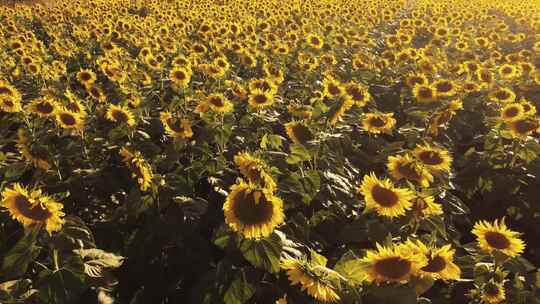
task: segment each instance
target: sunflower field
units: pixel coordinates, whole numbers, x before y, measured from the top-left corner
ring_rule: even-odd
[[[21,1],[0,1],[0,303],[253,304],[353,303],[364,304],[540,304],[540,116],[540,2],[536,0],[93,0]]]

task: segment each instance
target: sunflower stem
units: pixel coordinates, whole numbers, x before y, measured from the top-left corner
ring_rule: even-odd
[[[58,255],[58,251],[57,249],[53,249],[53,264],[54,270],[55,272],[59,270]]]

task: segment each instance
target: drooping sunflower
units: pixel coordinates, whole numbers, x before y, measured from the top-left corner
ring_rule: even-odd
[[[43,225],[49,234],[55,231],[60,230],[64,222],[63,217],[65,215],[62,211],[63,205],[46,195],[43,195],[41,189],[33,189],[29,190],[17,183],[15,183],[12,188],[7,188],[2,191],[2,200],[1,205],[8,210],[12,218],[20,222],[25,227],[33,226],[38,224]]]
[[[34,113],[40,116],[41,117],[49,117],[54,116],[56,108],[58,107],[58,104],[54,99],[46,97],[41,97],[43,98],[38,98],[31,101],[27,108],[28,112]]]
[[[418,102],[425,103],[429,103],[437,100],[436,95],[436,90],[433,86],[426,84],[418,84],[414,86],[413,91],[413,95],[416,99]]]
[[[368,250],[365,257],[360,260],[363,264],[362,270],[365,276],[366,281],[378,284],[383,283],[398,283],[407,282],[411,276],[418,274],[420,269],[428,264],[428,260],[425,255],[416,253],[408,248],[408,246],[400,243],[385,247],[376,243],[376,250]]]
[[[350,83],[346,85],[345,89],[346,95],[345,99],[350,99],[356,106],[361,107],[365,106],[369,101],[371,96],[370,95],[369,91],[363,86],[359,84],[354,83]]]
[[[172,82],[174,86],[181,89],[186,88],[191,80],[192,73],[190,69],[185,67],[177,66],[176,66],[170,71],[169,76],[169,78]]]
[[[369,133],[378,134],[383,133],[390,134],[396,123],[396,121],[393,117],[393,113],[367,113],[362,120],[362,124],[364,129]]]
[[[500,117],[503,121],[507,122],[511,122],[519,119],[523,117],[525,113],[525,111],[522,105],[518,103],[509,103],[511,104],[506,104],[500,111]]]
[[[25,130],[21,128],[17,133],[17,141],[16,146],[19,152],[26,161],[33,164],[35,167],[45,171],[49,170],[51,166],[44,155],[46,154],[44,150],[31,149],[29,139]]]
[[[258,239],[267,237],[273,232],[274,228],[284,222],[283,203],[281,199],[275,196],[267,189],[258,189],[256,185],[240,181],[240,183],[232,186],[225,203],[223,207],[225,217],[225,221],[233,231],[240,233],[245,237],[251,239]]]
[[[140,191],[146,191],[151,186],[153,175],[151,166],[145,161],[142,155],[138,150],[133,152],[124,147],[118,152],[123,158],[122,160],[124,164],[131,172],[132,177],[136,179],[139,185]]]
[[[277,186],[270,173],[270,171],[266,163],[261,159],[257,158],[246,152],[237,154],[234,158],[234,161],[240,172],[249,182],[253,184],[258,185],[269,190],[273,193]]]
[[[506,295],[504,287],[502,283],[495,282],[494,280],[490,280],[490,281],[484,284],[481,289],[481,299],[483,303],[488,304],[498,304],[502,303],[506,299]]]
[[[305,144],[310,141],[314,139],[314,136],[308,126],[301,122],[297,121],[292,121],[284,125],[286,133],[290,139],[292,141],[296,144]]]
[[[57,122],[62,128],[81,131],[83,129],[84,125],[84,119],[80,114],[76,113],[73,112],[65,108],[60,108],[55,112],[56,114],[56,120]]]
[[[434,200],[433,196],[420,194],[413,200],[412,210],[414,215],[418,217],[425,218],[429,217],[443,214],[443,210],[441,205]]]
[[[110,104],[107,110],[106,114],[106,118],[110,121],[128,125],[129,127],[133,127],[135,125],[135,121],[133,113],[131,112],[129,108],[125,106],[119,105]]]
[[[328,279],[332,272],[333,271],[321,265],[311,265],[311,263],[303,259],[291,258],[283,258],[281,261],[281,268],[286,270],[288,278],[292,285],[300,285],[301,289],[306,291],[312,297],[319,301],[327,303],[333,303],[338,302],[340,298],[335,289]]]
[[[173,117],[172,113],[168,112],[160,112],[160,119],[164,127],[166,132],[170,137],[178,139],[188,139],[193,136],[193,132],[189,120],[185,119],[180,120]]]
[[[485,221],[480,221],[474,224],[472,232],[476,237],[480,248],[485,251],[491,254],[495,251],[498,251],[510,257],[515,257],[521,255],[525,248],[525,244],[519,237],[520,233],[508,229],[505,223],[504,219],[500,220],[496,220],[492,223]]]
[[[523,117],[508,123],[507,126],[511,136],[515,138],[525,140],[530,135],[536,132],[536,133],[540,132],[540,122],[538,118],[534,117]]]
[[[419,240],[414,241],[409,239],[405,244],[416,254],[424,255],[427,260],[427,264],[419,269],[419,276],[428,276],[435,279],[450,280],[458,280],[461,275],[461,269],[453,262],[455,250],[451,248],[451,245],[446,245],[441,247],[427,246]]]
[[[361,184],[357,190],[359,194],[363,195],[366,205],[366,209],[371,210],[375,210],[377,214],[391,218],[402,216],[412,207],[412,201],[414,198],[414,194],[408,189],[395,187],[393,183],[387,178],[381,180],[373,172],[369,175],[365,175]]]
[[[416,159],[419,161],[429,169],[433,171],[445,171],[449,172],[451,168],[452,160],[450,153],[446,150],[438,147],[426,144],[424,145],[419,145],[414,149],[413,153]]]
[[[274,97],[272,93],[268,91],[265,91],[261,89],[256,89],[252,91],[251,90],[249,97],[248,102],[251,106],[252,107],[257,109],[260,108],[265,108],[271,106],[274,102]]]
[[[429,171],[418,163],[418,161],[413,158],[408,154],[405,155],[391,156],[388,157],[388,162],[387,166],[390,174],[395,180],[405,179],[412,180],[417,182],[423,187],[428,187],[431,182],[433,182],[433,177]]]

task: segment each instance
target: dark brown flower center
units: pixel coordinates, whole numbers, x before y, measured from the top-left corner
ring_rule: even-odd
[[[129,121],[128,120],[128,116],[124,111],[118,110],[113,110],[112,115],[112,116],[117,122],[121,122],[121,123]]]
[[[313,139],[313,136],[308,127],[307,127],[303,125],[299,124],[292,127],[292,132],[294,136],[300,143],[304,143],[309,141]]]
[[[369,124],[374,127],[379,128],[384,127],[386,124],[385,120],[379,117],[373,117],[369,120]]]
[[[172,118],[170,118],[166,120],[167,125],[168,125],[171,130],[177,133],[180,133],[184,131],[184,129],[180,121],[176,121]]]
[[[519,112],[517,108],[515,107],[510,107],[512,108],[508,108],[505,112],[505,116],[509,117],[513,117],[517,116]]]
[[[91,73],[86,72],[82,72],[81,71],[80,76],[81,81],[86,82],[91,80],[92,78],[90,74]]]
[[[26,197],[22,195],[18,195],[15,199],[15,206],[18,212],[19,212],[24,216],[33,220],[38,221],[44,221],[48,219],[52,214],[46,209],[45,209],[39,204],[32,205]]]
[[[490,231],[485,233],[485,238],[488,244],[492,247],[499,250],[506,249],[510,246],[510,242],[508,238],[504,235],[498,232],[494,232]]]
[[[439,152],[435,151],[422,151],[419,155],[420,160],[424,163],[428,165],[437,165],[442,164],[443,160]]]
[[[428,264],[424,267],[421,269],[426,272],[437,273],[445,269],[446,267],[446,263],[445,259],[440,256],[436,256],[433,258],[429,257]]]
[[[351,96],[353,100],[357,101],[361,101],[364,100],[365,95],[363,91],[359,88],[355,86],[348,88],[347,93]]]
[[[505,67],[502,69],[502,73],[505,74],[511,74],[513,71],[513,69],[509,67]]]
[[[267,201],[264,195],[259,191],[248,191],[244,190],[233,198],[234,202],[233,207],[233,212],[242,224],[253,225],[266,223],[272,218],[273,212],[273,206],[271,202]],[[260,196],[258,202],[256,200],[256,196]]]
[[[257,104],[263,104],[267,102],[268,100],[267,96],[266,96],[262,94],[258,94],[254,96],[253,101]]]
[[[328,86],[328,90],[331,95],[337,95],[341,93],[341,91],[339,87],[332,83],[331,82]]]
[[[12,90],[7,87],[3,86],[0,86],[0,95],[11,95],[9,96],[13,95],[13,94]]]
[[[423,87],[419,89],[418,93],[420,98],[427,99],[431,99],[433,97],[433,93],[431,89],[429,88]]]
[[[312,45],[318,46],[320,44],[320,40],[316,37],[312,37],[310,41]]]
[[[60,119],[62,122],[63,123],[68,126],[72,126],[76,124],[76,120],[74,116],[70,114],[66,113],[62,113],[61,115],[60,113]]]
[[[48,114],[52,113],[54,109],[52,105],[48,102],[41,102],[36,105],[36,110],[41,113],[44,114]]]
[[[441,82],[436,85],[436,88],[438,92],[445,93],[450,92],[453,88],[452,84],[449,82]]]
[[[495,297],[499,295],[500,291],[499,287],[496,285],[492,283],[487,283],[484,287],[483,291],[484,291],[485,294],[491,297]]]
[[[173,76],[174,76],[175,81],[176,80],[181,80],[179,81],[186,79],[186,74],[182,71],[176,71]]]
[[[13,101],[12,101],[8,99],[4,99],[3,101],[2,99],[3,104],[6,106],[12,108],[10,107],[14,107],[14,105]]]
[[[413,163],[402,163],[397,166],[397,171],[405,177],[405,178],[413,180],[420,180],[421,178],[420,174],[419,174],[415,168]]]
[[[406,276],[410,272],[411,268],[411,262],[407,260],[403,259],[399,257],[389,257],[376,262],[374,266],[376,273],[390,279],[394,280],[398,280]]]
[[[211,97],[209,100],[209,102],[213,105],[217,107],[222,107],[224,106],[224,102],[223,102],[222,98],[218,97]]]
[[[515,122],[515,128],[519,133],[524,134],[525,134],[534,130],[538,128],[538,122],[528,119],[522,119]]]
[[[371,193],[376,203],[384,207],[392,207],[398,203],[399,202],[399,198],[395,192],[391,190],[384,188],[377,184],[372,188]]]
[[[501,90],[500,90],[496,92],[495,96],[497,99],[504,100],[508,99],[510,96],[510,95],[507,91]]]

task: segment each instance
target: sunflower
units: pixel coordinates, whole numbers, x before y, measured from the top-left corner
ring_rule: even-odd
[[[422,254],[417,254],[413,251],[405,244],[398,243],[385,247],[376,243],[376,250],[368,250],[365,257],[360,260],[363,264],[362,269],[366,281],[378,284],[383,283],[390,283],[394,282],[399,283],[406,282],[413,276],[419,273],[420,269],[424,267],[428,264],[428,260],[426,256]]]
[[[275,196],[267,189],[259,189],[254,185],[240,181],[240,183],[232,186],[225,203],[223,207],[225,217],[225,221],[231,229],[247,238],[253,239],[266,238],[273,232],[274,228],[284,222],[283,203],[279,198]]]
[[[409,75],[408,75],[405,80],[405,84],[410,88],[413,88],[417,85],[426,85],[428,84],[428,80],[426,76],[424,74],[420,74],[414,73]]]
[[[515,102],[516,99],[516,95],[511,89],[499,87],[489,92],[488,97],[491,101],[501,103],[510,103]]]
[[[331,113],[330,117],[330,121],[329,121],[332,126],[336,124],[341,118],[345,113],[348,110],[354,105],[354,101],[352,99],[348,98],[343,98],[338,101],[337,105],[333,110]]]
[[[248,103],[254,108],[265,108],[271,106],[274,102],[274,97],[272,93],[268,91],[265,91],[261,89],[256,89],[252,91],[251,91],[249,96]]]
[[[500,252],[510,257],[515,257],[521,255],[525,248],[525,244],[519,237],[520,234],[507,228],[504,219],[500,221],[496,220],[492,223],[485,221],[480,221],[474,224],[472,232],[477,238],[478,243],[481,249],[491,254],[495,251]]]
[[[54,99],[46,97],[42,97],[44,98],[40,98],[32,100],[28,106],[27,109],[29,112],[34,113],[40,116],[41,117],[49,117],[54,116],[55,112],[55,111],[58,106],[57,102]]]
[[[442,215],[444,213],[441,205],[435,202],[433,196],[418,194],[413,201],[412,209],[414,214],[418,217],[424,218],[438,215]]]
[[[483,303],[488,304],[501,304],[506,298],[505,290],[503,284],[491,280],[484,284],[481,289],[481,299]]]
[[[323,93],[324,97],[331,98],[335,98],[340,96],[344,94],[345,90],[342,83],[330,76],[327,76],[323,81]]]
[[[423,187],[429,187],[429,183],[433,182],[433,177],[429,171],[420,164],[413,158],[408,154],[405,155],[391,156],[388,157],[388,162],[387,166],[390,174],[396,181],[403,179],[412,180],[417,182]]]
[[[293,258],[283,258],[281,261],[281,268],[286,270],[288,278],[292,285],[300,285],[302,290],[306,290],[309,295],[319,301],[327,303],[334,303],[340,300],[339,296],[336,292],[328,277],[331,276],[333,271],[321,265],[314,265],[306,260]]]
[[[413,251],[415,255],[423,255],[427,260],[427,265],[423,266],[419,271],[419,275],[431,277],[435,279],[450,280],[456,280],[460,279],[461,271],[459,267],[453,262],[455,250],[451,248],[451,245],[447,245],[440,247],[427,246],[419,240],[416,241],[408,240],[405,244]]]
[[[345,90],[346,96],[345,98],[350,100],[355,104],[360,107],[362,107],[366,105],[369,101],[371,96],[367,88],[359,84],[354,83],[350,83],[346,85]]]
[[[169,76],[169,78],[176,87],[181,88],[186,88],[188,85],[191,79],[192,73],[190,69],[185,67],[176,66],[170,71]]]
[[[364,196],[367,211],[373,209],[380,215],[392,218],[404,215],[412,206],[412,199],[414,198],[414,194],[408,189],[402,188],[396,188],[390,180],[386,178],[381,181],[373,172],[369,175],[365,175],[360,186],[357,191]]]
[[[23,187],[19,183],[15,183],[12,188],[7,188],[2,191],[2,200],[1,205],[8,210],[12,218],[20,222],[25,227],[37,225],[43,225],[49,234],[60,229],[64,223],[63,216],[65,215],[62,211],[63,205],[46,195],[43,195],[41,189],[33,189],[29,190]]]
[[[435,93],[437,97],[449,97],[454,96],[457,92],[457,87],[454,82],[453,82],[449,80],[439,80],[434,82],[432,86],[435,88]]]
[[[76,77],[79,82],[80,83],[84,86],[87,87],[93,85],[97,79],[96,74],[92,71],[87,69],[83,69],[77,73]]]
[[[273,193],[277,186],[270,173],[267,165],[264,161],[253,156],[246,152],[237,154],[234,158],[234,162],[243,176],[251,183],[262,187],[267,189]]]
[[[518,103],[512,103],[504,106],[500,111],[500,117],[503,121],[507,122],[511,122],[521,118],[525,115],[525,111],[522,105]]]
[[[22,103],[22,97],[18,90],[15,87],[4,81],[0,80],[0,110],[2,111],[11,113],[20,112],[22,109],[21,101]]]
[[[418,84],[416,85],[415,85],[412,92],[417,101],[423,103],[427,103],[432,102],[436,100],[436,90],[433,86],[426,84]]]
[[[304,123],[296,121],[292,121],[284,125],[286,133],[292,142],[296,144],[305,144],[310,141],[314,139],[314,135],[311,131]]]
[[[419,161],[429,169],[433,171],[450,171],[452,162],[452,158],[447,150],[426,144],[427,145],[420,145],[415,148],[413,152],[414,156]]]
[[[133,113],[127,107],[119,105],[110,104],[108,108],[106,113],[106,117],[108,120],[122,124],[126,123],[129,127],[133,127],[135,125],[135,121]]]
[[[233,104],[224,96],[221,94],[217,93],[209,96],[204,100],[205,104],[213,111],[219,113],[227,113],[232,111],[233,109]]]
[[[17,139],[16,146],[19,152],[26,161],[33,164],[35,167],[40,169],[44,171],[48,171],[51,166],[47,161],[43,155],[38,156],[35,152],[31,150],[30,146],[30,142],[24,129],[20,128],[17,133]],[[42,149],[40,150],[45,153],[40,154],[46,154]]]
[[[311,47],[315,49],[320,49],[323,47],[324,43],[323,39],[319,35],[313,34],[309,34],[306,38],[306,43]]]
[[[262,90],[263,91],[273,93],[277,92],[278,88],[276,84],[272,81],[269,79],[251,79],[248,86],[250,91]]]
[[[65,129],[82,130],[84,126],[84,118],[79,114],[73,112],[65,108],[60,108],[55,112],[56,116],[56,120],[59,125],[63,128]]]
[[[160,112],[160,119],[164,127],[167,134],[171,137],[177,139],[188,139],[193,136],[193,132],[189,120],[185,119],[175,119],[170,112]]]
[[[90,85],[92,86],[87,86],[86,89],[87,92],[91,97],[99,102],[105,102],[106,100],[106,96],[103,92],[102,89],[94,85]]]
[[[151,185],[153,175],[151,166],[145,161],[141,153],[137,151],[132,152],[124,147],[118,152],[123,158],[124,165],[131,171],[132,177],[137,179],[138,184],[141,191],[146,191]]]
[[[383,133],[390,134],[396,123],[396,121],[393,117],[393,113],[367,113],[362,120],[362,124],[364,129],[369,133],[378,134]]]
[[[531,116],[536,114],[537,113],[536,106],[534,105],[530,102],[524,99],[523,98],[520,102],[521,105],[524,111],[525,116],[526,115],[530,115]]]
[[[521,71],[519,67],[511,64],[502,64],[498,69],[499,76],[504,79],[510,79],[515,78],[521,76]]]
[[[538,118],[530,117],[524,117],[512,121],[506,124],[512,137],[525,140],[527,137],[535,132],[540,132],[540,122]]]

